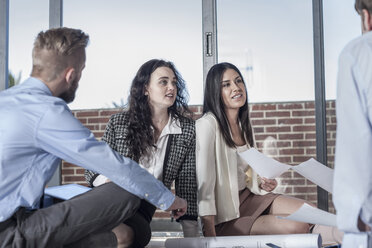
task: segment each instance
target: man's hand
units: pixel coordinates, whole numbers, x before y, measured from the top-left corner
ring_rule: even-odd
[[[172,211],[172,215],[177,219],[184,215],[186,213],[187,209],[187,202],[183,199],[177,196],[176,196],[174,201],[171,206],[166,210],[168,211]]]
[[[269,179],[262,177],[261,180],[260,188],[268,192],[270,192],[274,190],[277,186],[277,181],[274,179]]]

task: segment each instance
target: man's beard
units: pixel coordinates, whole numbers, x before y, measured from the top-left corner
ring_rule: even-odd
[[[70,88],[65,91],[66,92],[61,93],[58,97],[64,100],[67,104],[72,102],[74,100],[76,91],[78,86],[78,80],[75,79],[72,83]]]

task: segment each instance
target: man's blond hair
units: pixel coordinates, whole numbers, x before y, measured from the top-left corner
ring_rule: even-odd
[[[65,69],[69,66],[75,67],[81,62],[82,58],[80,58],[84,53],[86,47],[89,41],[89,36],[79,29],[64,28],[55,28],[40,32],[35,40],[32,54],[33,62],[33,66],[31,75],[41,77],[47,81],[52,81]]]

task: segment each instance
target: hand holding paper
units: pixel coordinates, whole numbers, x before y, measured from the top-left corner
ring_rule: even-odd
[[[271,179],[275,178],[279,176],[284,172],[291,168],[303,176],[324,189],[332,194],[333,176],[333,169],[330,168],[320,163],[312,158],[296,166],[290,166],[286,164],[277,161],[273,159],[266,156],[258,151],[254,148],[251,148],[246,151],[239,154],[250,166],[259,176]]]

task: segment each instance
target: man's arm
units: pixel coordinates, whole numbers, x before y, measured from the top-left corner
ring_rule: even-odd
[[[65,104],[56,105],[45,113],[38,126],[36,137],[37,146],[46,151],[66,161],[107,176],[111,180],[131,193],[139,197],[148,201],[162,210],[179,209],[181,210],[177,213],[181,215],[186,208],[186,204],[182,201],[177,199],[163,184],[143,169],[135,162],[118,154],[114,151],[104,142],[96,140],[91,132],[80,123],[71,113]]]

